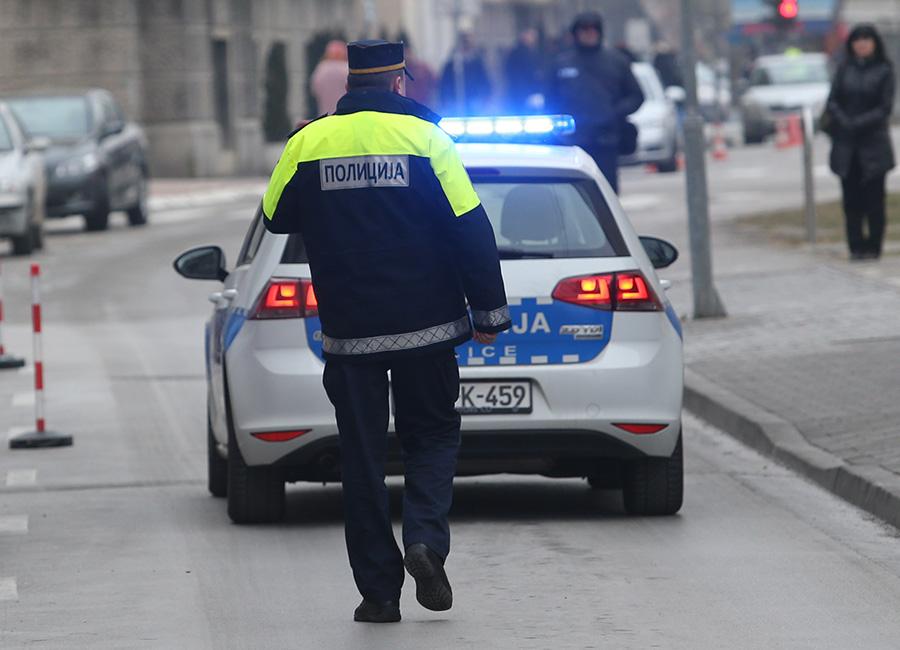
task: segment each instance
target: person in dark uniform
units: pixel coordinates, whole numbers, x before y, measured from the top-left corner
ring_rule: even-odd
[[[603,47],[603,19],[598,13],[586,13],[577,17],[572,26],[574,49],[562,53],[555,62],[546,95],[546,105],[550,111],[570,114],[575,118],[576,128],[574,143],[582,147],[595,161],[614,190],[618,193],[618,158],[622,151],[623,137],[634,132],[627,126],[627,116],[638,110],[644,101],[644,95],[626,57],[617,50]]]
[[[266,227],[274,233],[301,233],[307,249],[321,318],[325,359],[324,387],[335,408],[340,440],[346,540],[354,579],[364,600],[353,615],[357,622],[399,622],[399,600],[405,567],[415,580],[417,600],[428,609],[439,611],[452,607],[452,591],[443,566],[450,547],[448,516],[460,437],[460,417],[454,407],[460,390],[455,347],[473,337],[480,343],[490,343],[511,324],[493,229],[451,140],[438,126],[439,116],[405,96],[404,44],[373,40],[350,43],[348,92],[338,103],[335,114],[312,121],[292,135],[271,177],[263,202]],[[406,473],[403,509],[403,556],[393,536],[384,471],[389,415],[389,390],[393,392],[396,432],[402,447]]]

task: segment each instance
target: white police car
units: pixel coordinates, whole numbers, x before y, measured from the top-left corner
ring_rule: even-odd
[[[586,477],[593,487],[623,488],[625,509],[632,514],[660,515],[677,513],[682,503],[683,479],[681,424],[683,367],[680,323],[654,270],[672,264],[678,253],[669,243],[650,238],[639,240],[617,199],[592,160],[579,147],[495,142],[458,144],[459,151],[496,232],[514,328],[500,335],[495,345],[463,344],[458,350],[462,384],[458,407],[464,415],[458,474],[517,473],[562,477]],[[215,496],[227,496],[229,516],[238,523],[278,520],[283,514],[285,481],[339,481],[339,448],[334,413],[322,386],[323,363],[320,323],[304,244],[300,236],[267,233],[258,210],[241,248],[234,270],[226,271],[223,252],[217,247],[192,248],[174,262],[184,277],[221,280],[225,287],[209,296],[215,307],[206,329],[208,396],[209,489]],[[494,140],[571,128],[565,119],[535,117],[446,120],[441,125],[451,134]],[[402,473],[398,444],[391,440],[387,473]]]

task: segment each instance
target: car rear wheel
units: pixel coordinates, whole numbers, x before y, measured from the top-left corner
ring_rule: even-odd
[[[136,204],[127,210],[128,221],[131,226],[141,226],[146,224],[148,219],[147,194],[147,177],[142,175],[139,181],[138,192],[138,199]]]
[[[683,502],[683,462],[682,439],[680,434],[675,449],[669,458],[648,457],[631,461],[625,466],[624,475],[623,498],[626,511],[630,514],[647,516],[672,515],[679,511]]]
[[[217,442],[213,433],[211,424],[208,419],[207,445],[208,459],[208,489],[212,496],[221,498],[227,496],[228,474],[228,463],[226,459],[222,457],[218,450]]]
[[[269,523],[280,521],[283,517],[285,506],[285,483],[281,472],[276,468],[266,466],[258,467],[248,466],[244,460],[236,440],[231,416],[230,401],[226,399],[226,407],[228,415],[228,429],[227,492],[229,518],[236,524]]]
[[[86,228],[87,231],[102,231],[107,229],[109,224],[109,215],[110,211],[109,198],[106,184],[104,180],[100,180],[97,185],[102,189],[98,190],[98,195],[94,206],[91,211],[84,215]]]
[[[29,194],[25,208],[26,223],[25,232],[21,235],[11,237],[13,251],[13,255],[20,256],[31,255],[35,248],[41,247],[36,240],[34,228],[32,224],[34,217],[34,206],[33,197]]]

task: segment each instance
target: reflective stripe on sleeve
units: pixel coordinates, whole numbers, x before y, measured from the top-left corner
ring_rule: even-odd
[[[353,339],[335,339],[323,334],[323,350],[327,353],[337,355],[364,355],[385,352],[415,349],[435,344],[454,340],[471,332],[469,318],[466,316],[453,322],[431,327],[413,332]]]
[[[503,307],[489,311],[476,310],[472,310],[473,321],[476,327],[490,328],[502,325],[511,321],[510,311],[508,305],[504,305]]]

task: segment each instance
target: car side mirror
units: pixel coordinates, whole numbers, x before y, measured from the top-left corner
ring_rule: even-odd
[[[686,92],[684,88],[680,86],[670,86],[665,89],[665,94],[668,100],[676,104],[680,104],[686,102]]]
[[[678,259],[679,255],[677,248],[667,241],[655,237],[641,236],[640,240],[654,268],[659,269],[665,268],[670,266]]]
[[[177,273],[188,279],[211,280],[223,281],[229,276],[225,266],[225,254],[219,246],[201,246],[184,252],[176,258],[173,265]]]
[[[102,125],[100,135],[101,139],[121,133],[123,131],[125,126],[124,122],[116,120],[118,121],[107,122]]]
[[[25,151],[29,153],[34,152],[43,152],[50,148],[51,142],[49,138],[41,136],[30,139],[26,144]]]

